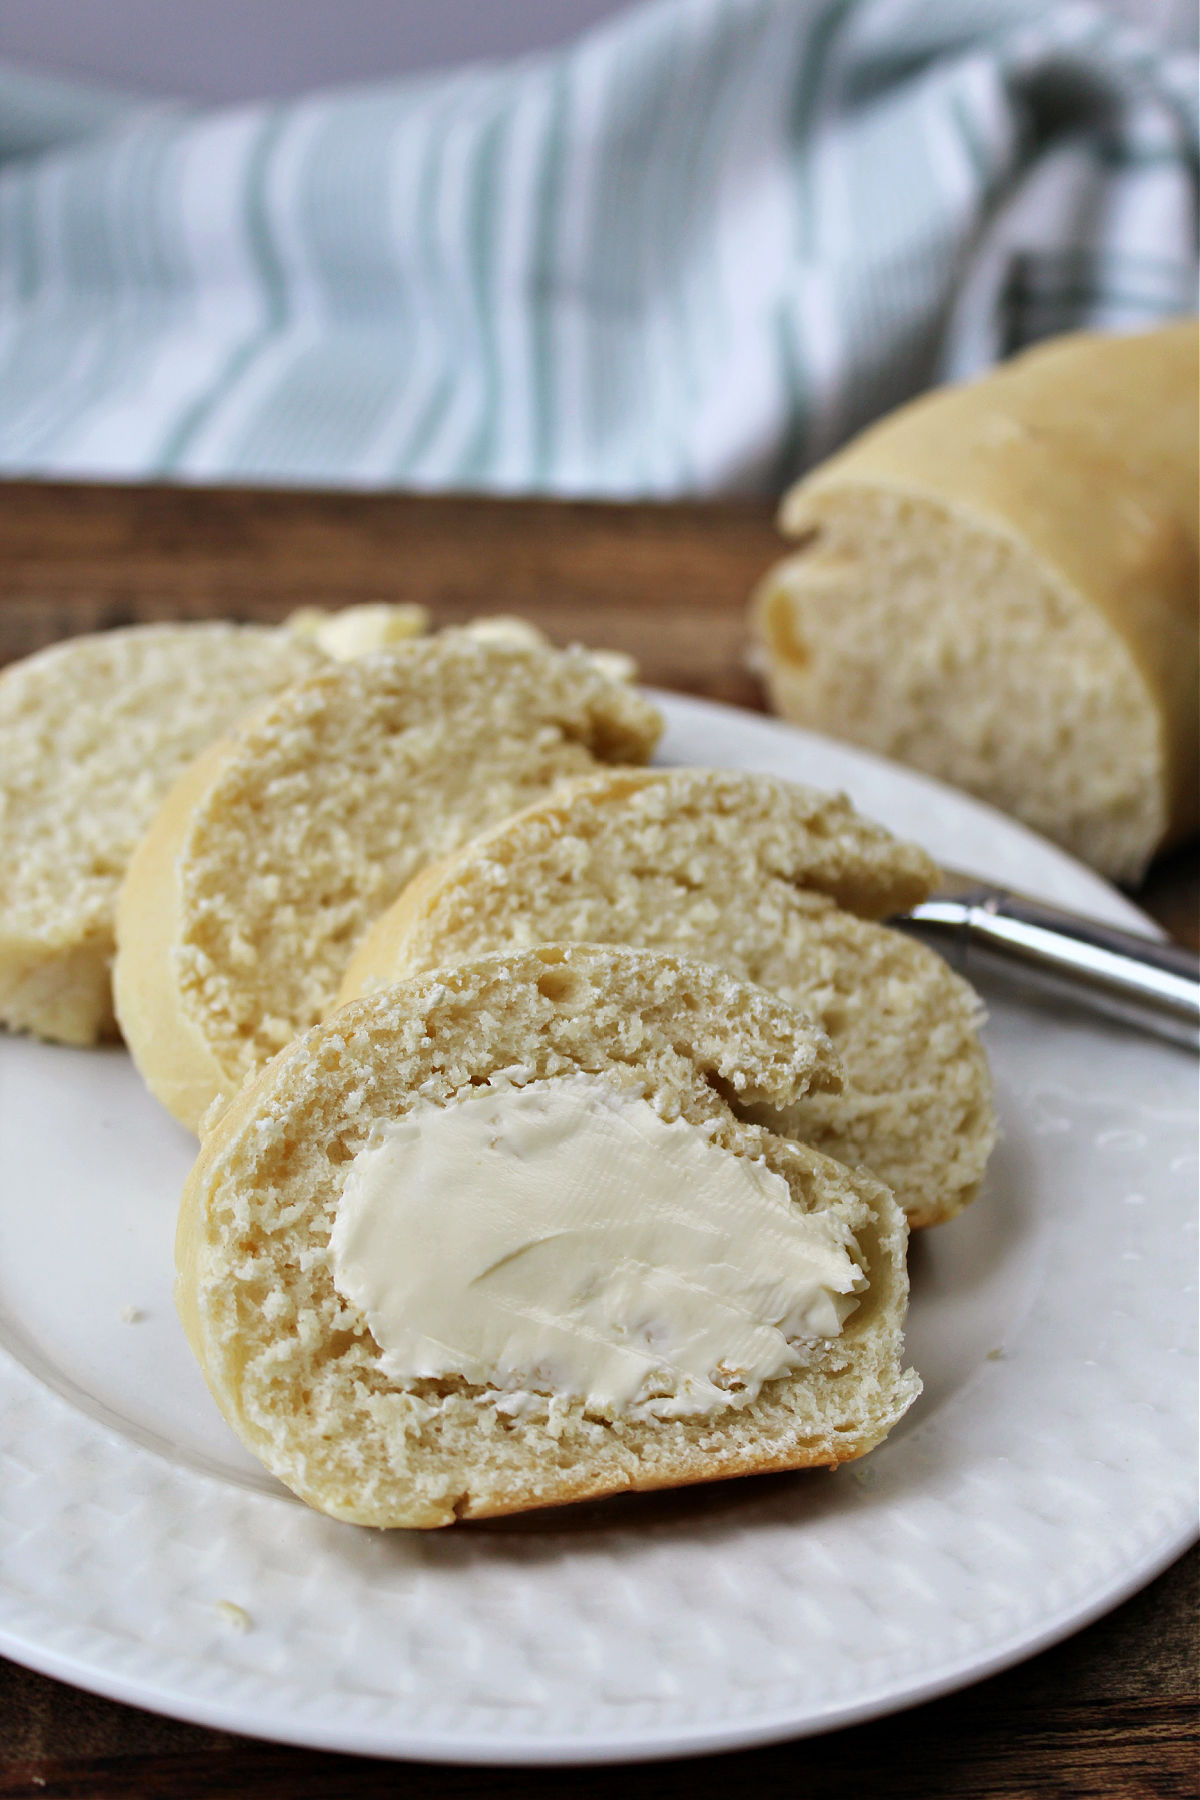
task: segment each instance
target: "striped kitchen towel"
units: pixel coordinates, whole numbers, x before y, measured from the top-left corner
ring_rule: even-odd
[[[773,490],[861,424],[936,379],[967,374],[1041,336],[1078,326],[1128,329],[1195,306],[1197,148],[1195,69],[1089,5],[1011,0],[657,0],[548,55],[233,110],[123,103],[7,72],[0,83],[0,470],[11,474],[396,486],[623,497]]]

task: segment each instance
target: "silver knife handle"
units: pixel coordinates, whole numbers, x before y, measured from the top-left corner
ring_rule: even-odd
[[[1158,942],[983,885],[954,898],[936,895],[912,910],[910,922],[942,947],[952,941],[959,952],[957,959],[966,972],[990,968],[1018,975],[1041,991],[1081,1003],[1132,1026],[1200,1050],[1200,956],[1185,947]]]

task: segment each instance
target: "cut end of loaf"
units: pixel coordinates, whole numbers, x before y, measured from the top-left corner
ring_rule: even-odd
[[[794,496],[788,522],[803,535],[802,548],[767,574],[755,599],[754,616],[771,702],[784,718],[853,741],[954,784],[1015,816],[1115,879],[1136,880],[1165,832],[1167,776],[1161,720],[1126,643],[1097,611],[1054,579],[1017,539],[921,496],[866,483],[849,482]]]

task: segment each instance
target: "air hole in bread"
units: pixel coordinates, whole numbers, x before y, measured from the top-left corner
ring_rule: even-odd
[[[824,1029],[836,1040],[849,1029],[849,1020],[846,1008],[835,1001],[823,1006],[820,1017]]]
[[[706,1084],[722,1101],[739,1122],[778,1130],[781,1126],[782,1116],[776,1109],[765,1103],[751,1103],[739,1095],[733,1084],[714,1071],[706,1071],[704,1077]]]
[[[537,986],[542,997],[557,1005],[571,1006],[582,998],[584,989],[582,984],[574,972],[566,968],[550,968],[538,977]]]

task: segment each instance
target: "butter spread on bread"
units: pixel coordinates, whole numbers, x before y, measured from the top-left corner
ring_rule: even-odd
[[[398,1119],[383,1121],[349,1167],[330,1241],[332,1276],[338,1289],[361,1308],[380,1347],[382,1370],[398,1379],[460,1375],[526,1401],[533,1390],[582,1401],[586,1413],[607,1416],[705,1416],[756,1398],[765,1380],[791,1372],[803,1358],[796,1345],[838,1336],[865,1280],[850,1235],[831,1217],[794,1210],[786,1180],[759,1159],[731,1154],[683,1116],[665,1117],[643,1097],[582,1073],[521,1086],[501,1077],[444,1107],[423,1100]]]

